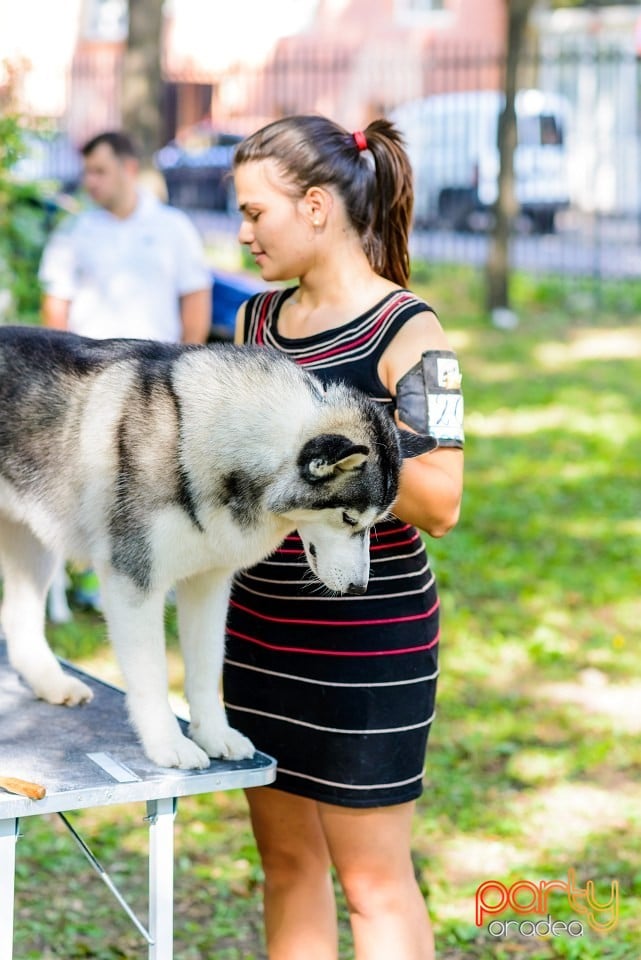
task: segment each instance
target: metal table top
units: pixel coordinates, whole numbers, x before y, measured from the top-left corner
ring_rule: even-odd
[[[184,770],[156,767],[145,755],[128,720],[123,691],[65,663],[65,669],[75,674],[91,687],[95,698],[87,705],[70,708],[51,705],[37,699],[7,662],[5,644],[0,637],[0,776],[21,778],[42,784],[47,792],[43,800],[33,800],[0,790],[0,820],[88,807],[183,796],[271,783],[275,776],[275,760],[259,752],[250,760],[213,760],[206,770]]]

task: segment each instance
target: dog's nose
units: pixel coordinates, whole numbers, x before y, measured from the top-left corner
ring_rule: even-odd
[[[366,593],[367,587],[367,583],[364,584],[360,583],[350,583],[347,589],[347,594],[354,595],[362,595]]]

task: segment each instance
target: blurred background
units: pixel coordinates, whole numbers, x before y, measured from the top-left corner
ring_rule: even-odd
[[[321,112],[354,130],[381,114],[395,119],[405,135],[414,169],[416,200],[413,253],[432,262],[464,263],[484,270],[492,260],[493,235],[502,228],[497,212],[503,207],[509,215],[508,239],[503,238],[503,270],[513,266],[544,276],[553,275],[576,294],[599,292],[602,281],[637,277],[641,269],[641,4],[567,0],[372,0],[240,0],[229,6],[210,0],[106,0],[24,0],[18,5],[0,2],[0,98],[5,112],[13,111],[26,133],[11,179],[44,184],[56,202],[79,187],[78,147],[98,131],[123,126],[138,138],[147,166],[171,203],[189,210],[212,246],[233,259],[224,238],[235,234],[235,199],[228,171],[236,141],[271,119],[293,112]],[[511,84],[515,92],[515,136],[502,146],[500,119]],[[489,307],[509,306],[506,281],[488,294]]]

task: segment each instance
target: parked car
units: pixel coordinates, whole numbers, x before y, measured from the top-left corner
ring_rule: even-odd
[[[487,221],[487,215],[497,198],[499,169],[498,122],[504,103],[503,93],[495,90],[474,90],[435,95],[401,104],[391,112],[390,117],[404,134],[414,172],[415,200],[415,221],[418,226],[443,223],[456,229],[464,229]],[[565,143],[569,106],[563,97],[534,89],[520,90],[516,96],[517,140],[514,161],[516,198],[523,214],[528,217],[534,229],[544,232],[553,230],[556,213],[569,205],[569,183],[568,156]]]
[[[235,146],[243,139],[237,134],[218,131],[208,124],[199,124],[183,132],[159,150],[154,157],[155,166],[163,174],[167,189],[169,203],[183,208],[231,211],[237,208],[231,173],[231,165]]]

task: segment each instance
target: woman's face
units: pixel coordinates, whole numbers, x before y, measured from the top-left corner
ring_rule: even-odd
[[[264,279],[269,281],[286,280],[302,276],[312,263],[317,240],[313,225],[312,212],[305,198],[298,199],[292,198],[290,185],[284,181],[275,163],[269,160],[246,162],[235,169],[234,177],[238,204],[243,217],[238,237],[240,243],[248,247],[256,262]]]

